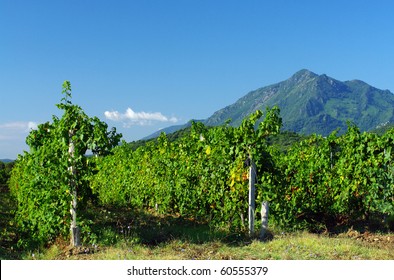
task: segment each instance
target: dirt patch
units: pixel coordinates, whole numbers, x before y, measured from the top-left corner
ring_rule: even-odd
[[[350,229],[347,233],[338,235],[341,236],[345,236],[359,241],[365,244],[366,243],[371,246],[382,248],[386,248],[389,249],[394,250],[394,234],[384,234],[384,235],[368,232],[361,233],[356,230],[354,230]]]

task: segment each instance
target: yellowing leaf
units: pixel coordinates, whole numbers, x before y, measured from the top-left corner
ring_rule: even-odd
[[[211,154],[211,150],[210,146],[207,146],[206,150],[206,154],[209,155]]]

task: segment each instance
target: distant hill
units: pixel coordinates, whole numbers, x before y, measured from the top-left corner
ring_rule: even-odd
[[[196,122],[203,122],[206,120],[190,120],[190,121],[184,124],[180,125],[176,125],[161,129],[148,136],[141,139],[142,140],[148,140],[150,139],[159,137],[162,132],[163,132],[168,135],[180,130],[187,128],[191,126],[193,121]]]
[[[216,112],[210,117],[203,121],[206,125],[213,126],[221,125],[230,119],[233,126],[238,126],[243,119],[258,109],[263,110],[268,106],[278,105],[281,111],[281,116],[283,120],[283,130],[295,132],[307,135],[314,133],[327,135],[339,127],[342,132],[346,131],[347,121],[351,121],[359,127],[361,131],[369,131],[394,122],[394,94],[388,90],[378,89],[360,80],[340,81],[325,75],[318,75],[308,70],[304,69],[297,72],[287,80],[251,91],[234,103]],[[166,129],[161,130],[168,133]]]
[[[1,162],[5,163],[9,163],[14,161],[15,160],[7,159],[0,159]]]

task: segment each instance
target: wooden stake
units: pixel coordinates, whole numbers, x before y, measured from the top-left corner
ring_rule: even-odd
[[[254,234],[254,226],[255,206],[255,192],[256,172],[256,167],[254,163],[250,154],[249,155],[250,164],[249,169],[249,205],[248,214],[249,230],[249,234],[252,235]]]
[[[262,240],[265,238],[268,227],[268,218],[269,208],[269,204],[267,201],[263,201],[265,202],[262,202],[261,215],[262,221],[262,225],[260,235],[260,239]]]
[[[69,171],[71,175],[70,186],[72,197],[70,212],[72,217],[70,229],[71,237],[71,246],[75,247],[76,246],[81,246],[80,237],[80,230],[78,226],[77,225],[77,215],[76,211],[77,207],[77,185],[75,179],[76,173],[76,169],[74,165],[74,158],[75,146],[73,141],[72,138],[74,136],[74,132],[73,130],[69,130],[69,152],[68,150],[69,156],[69,160],[71,164],[70,168],[69,166]]]

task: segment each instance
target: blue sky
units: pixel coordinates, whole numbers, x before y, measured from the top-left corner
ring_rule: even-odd
[[[61,113],[55,106],[61,99],[61,86],[64,80],[72,81],[73,103],[80,105],[89,116],[97,116],[122,133],[126,141],[137,140],[161,128],[195,119],[207,118],[217,110],[234,102],[251,90],[287,79],[298,70],[306,68],[318,74],[325,74],[340,80],[360,79],[378,88],[394,91],[394,21],[393,17],[394,1],[316,1],[292,1],[274,0],[270,1],[194,0],[131,0],[127,1],[73,0],[40,1],[0,0],[0,158],[14,158],[28,148],[24,142],[29,130]]]

